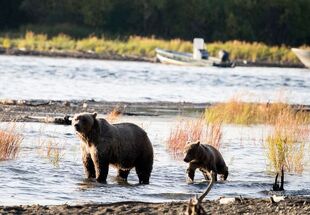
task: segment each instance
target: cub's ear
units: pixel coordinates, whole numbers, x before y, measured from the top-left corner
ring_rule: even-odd
[[[186,145],[187,145],[191,144],[191,141],[186,141]]]
[[[94,112],[92,115],[94,119],[96,119],[97,113],[98,112]]]
[[[194,143],[198,146],[200,145],[200,140],[198,140]]]

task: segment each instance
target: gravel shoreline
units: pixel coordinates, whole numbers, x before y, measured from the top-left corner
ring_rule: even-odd
[[[102,204],[66,205],[68,204],[60,205],[52,205],[48,206],[38,205],[8,206],[0,206],[0,214],[185,214],[187,206],[187,202],[150,203],[140,202],[116,202],[118,203]],[[202,204],[207,214],[291,214],[310,214],[310,197],[287,197],[286,199],[277,203],[272,203],[267,199],[254,199],[246,198],[241,201],[235,201],[234,203],[226,204],[220,204],[219,200],[206,201]]]
[[[212,105],[209,103],[192,103],[180,102],[176,103],[172,102],[118,102],[96,101],[92,100],[78,101],[73,100],[69,101],[41,100],[16,100],[7,99],[3,100],[0,100],[0,121],[35,122],[55,122],[55,119],[63,119],[65,115],[72,116],[76,113],[85,112],[97,112],[100,114],[106,114],[115,109],[124,115],[131,116],[151,116],[174,115],[181,115],[188,116],[199,115],[204,111],[206,107]]]
[[[83,100],[60,101],[52,100],[22,100],[0,99],[0,121],[8,122],[12,121],[21,122],[41,122],[61,124],[65,124],[64,119],[65,116],[72,116],[76,113],[85,112],[96,112],[100,114],[106,114],[115,109],[124,115],[131,116],[174,116],[178,115],[183,116],[192,116],[196,117],[201,115],[205,110],[205,108],[210,107],[212,103],[201,103],[179,102],[115,102],[105,101]],[[310,105],[300,105],[296,104],[291,106],[297,111],[301,110],[306,111],[310,111]]]

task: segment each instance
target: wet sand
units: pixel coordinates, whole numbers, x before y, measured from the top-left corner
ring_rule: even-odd
[[[89,204],[72,206],[64,204],[65,205],[45,206],[40,205],[12,206],[0,206],[0,214],[185,214],[187,206],[187,202],[154,203],[134,202],[117,202],[119,203],[105,204]],[[203,202],[203,206],[207,214],[310,214],[310,198],[293,197],[289,197],[278,203],[272,203],[267,199],[245,199],[229,204],[220,204],[218,200]]]

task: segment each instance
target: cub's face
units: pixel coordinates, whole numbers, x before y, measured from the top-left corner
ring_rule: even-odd
[[[89,132],[90,132],[94,124],[97,114],[98,113],[89,114],[91,113],[79,113],[81,114],[77,114],[73,117],[72,124],[75,130],[80,134],[85,135]]]
[[[199,141],[195,142],[190,142],[188,141],[185,146],[184,149],[184,162],[188,163],[197,158],[197,153],[200,142]]]

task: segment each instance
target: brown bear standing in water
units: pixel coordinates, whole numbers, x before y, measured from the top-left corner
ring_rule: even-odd
[[[199,141],[195,142],[187,142],[186,146],[185,147],[185,156],[184,161],[189,164],[189,166],[187,170],[188,178],[189,182],[192,183],[194,179],[195,171],[198,167],[203,174],[206,179],[206,180],[210,180],[206,171],[210,172],[212,170],[214,174],[215,178],[215,181],[217,181],[217,174],[221,174],[223,175],[223,179],[226,180],[228,176],[228,167],[227,167],[223,158],[220,152],[212,146],[207,144],[202,144],[201,145]]]
[[[109,124],[105,119],[96,119],[97,113],[90,114],[88,113],[82,113],[74,116],[72,123],[82,141],[81,144],[83,165],[87,178],[96,178],[97,182],[106,183],[108,173],[109,163],[118,169],[118,177],[126,181],[130,171],[134,166],[138,176],[140,184],[148,184],[152,169],[153,163],[153,147],[145,131],[141,128],[134,124],[130,123]]]

